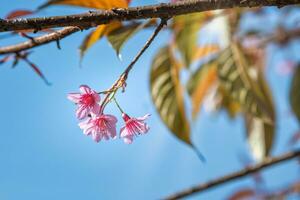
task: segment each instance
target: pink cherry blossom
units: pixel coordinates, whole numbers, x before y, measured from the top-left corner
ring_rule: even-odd
[[[77,112],[76,110],[76,115],[78,119],[82,119],[88,116],[88,114],[92,113],[96,114],[99,113],[100,109],[100,105],[97,103],[100,101],[100,97],[98,93],[91,89],[89,86],[85,85],[81,85],[79,89],[81,93],[72,93],[68,94],[68,99],[72,101],[78,105]]]
[[[148,114],[143,117],[137,118],[130,118],[127,114],[123,113],[122,116],[125,122],[125,126],[121,128],[120,135],[120,137],[124,139],[124,141],[126,144],[130,144],[133,142],[134,136],[147,133],[149,129],[149,126],[144,122],[150,115]]]
[[[103,138],[107,140],[110,138],[115,139],[116,137],[116,126],[117,120],[115,116],[111,115],[108,115],[102,114],[98,116],[94,115],[90,118],[78,124],[81,129],[83,129],[83,133],[86,135],[91,135],[94,141],[98,142],[102,140]]]

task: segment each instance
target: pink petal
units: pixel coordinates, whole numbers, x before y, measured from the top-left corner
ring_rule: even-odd
[[[146,114],[146,115],[142,117],[136,118],[138,120],[144,121],[151,116],[150,114]]]
[[[100,142],[102,138],[101,134],[94,132],[92,135],[93,140],[98,143],[99,142]]]
[[[80,129],[84,129],[90,125],[90,123],[91,119],[86,119],[88,120],[83,121],[78,124],[80,128]]]
[[[124,143],[128,144],[132,144],[133,140],[133,137],[128,136],[128,137],[123,138],[124,142]]]
[[[81,94],[77,93],[69,93],[67,96],[67,98],[71,101],[75,103],[78,103],[80,100]]]
[[[107,114],[108,115],[104,115],[106,120],[110,122],[111,123],[117,123],[117,118],[115,116]]]
[[[146,123],[139,121],[135,121],[133,125],[134,125],[137,130],[138,128],[138,132],[141,133],[147,133],[149,129],[148,125]]]
[[[86,94],[92,93],[92,91],[90,87],[86,85],[81,85],[79,89],[81,93]]]
[[[108,130],[107,130],[111,138],[115,139],[116,137],[116,126],[113,124],[108,124],[108,128],[107,126]]]
[[[91,112],[97,115],[98,114],[100,113],[100,105],[97,103],[94,105],[93,106],[91,109]]]
[[[78,119],[81,119],[85,118],[88,114],[88,112],[86,108],[82,105],[81,105],[77,108],[76,115]]]
[[[100,97],[98,93],[94,92],[93,95],[93,99],[94,97],[95,102],[100,102]]]
[[[128,136],[129,135],[127,130],[126,127],[127,126],[125,126],[121,128],[120,133],[120,137],[123,137],[121,138]]]

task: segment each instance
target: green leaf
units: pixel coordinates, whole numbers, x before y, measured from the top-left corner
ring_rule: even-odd
[[[290,101],[291,107],[298,120],[299,124],[300,122],[300,67],[299,65],[296,69],[295,73],[292,80],[290,92]]]
[[[112,22],[110,23],[105,25],[101,25],[96,28],[96,29],[92,31],[86,36],[79,49],[80,51],[80,59],[82,60],[83,57],[88,49],[91,47],[98,41],[105,36],[106,36],[116,29],[117,29],[123,26],[122,25],[120,22]]]
[[[267,156],[268,156],[272,148],[274,140],[275,133],[275,122],[276,120],[274,103],[272,99],[271,91],[266,81],[263,76],[263,72],[259,72],[258,75],[257,83],[261,91],[264,96],[264,99],[269,110],[271,110],[271,119],[274,123],[268,123],[259,118],[256,118],[250,115],[246,115],[245,120],[246,118],[246,126],[248,138],[248,142],[253,155],[256,160],[261,161]]]
[[[175,39],[176,45],[180,53],[186,67],[189,67],[195,57],[195,53],[197,52],[197,47],[198,33],[204,21],[206,15],[202,13],[194,13],[196,14],[192,14],[179,16],[174,17],[173,26],[172,26],[174,30],[175,35]]]
[[[208,92],[217,81],[217,63],[213,61],[207,63],[200,67],[198,69],[191,77],[187,84],[188,92],[191,97],[192,105],[192,113],[193,119],[195,119],[199,111],[204,99]]]
[[[113,31],[109,34],[108,33],[107,38],[110,43],[115,50],[118,56],[120,56],[120,51],[124,44],[135,34],[139,31],[141,30],[151,22],[149,21],[150,22],[142,23],[133,23],[126,26],[119,27],[119,28]]]
[[[165,124],[179,139],[192,146],[190,138],[190,126],[185,114],[184,98],[182,97],[184,96],[180,82],[179,77],[179,67],[169,47],[164,47],[157,53],[153,60],[151,68],[150,81],[151,93],[154,104],[161,118]]]
[[[218,74],[221,85],[227,90],[231,98],[240,104],[244,112],[253,116],[261,119],[265,122],[272,124],[272,111],[268,105],[267,106],[268,102],[266,102],[265,97],[262,91],[257,84],[252,75],[256,76],[255,72],[249,67],[246,59],[238,45],[234,43],[229,47],[223,51],[218,59],[219,64],[218,67]]]
[[[221,99],[220,108],[226,109],[225,110],[228,114],[231,119],[235,118],[241,111],[241,105],[235,100],[231,97],[229,93],[223,86],[219,84],[218,90],[218,94],[219,94]]]

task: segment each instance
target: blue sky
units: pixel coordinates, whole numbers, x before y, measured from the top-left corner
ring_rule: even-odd
[[[20,63],[15,69],[11,69],[9,64],[0,66],[0,87],[2,94],[0,100],[0,123],[1,127],[0,154],[0,198],[6,200],[29,199],[129,199],[157,199],[190,186],[204,182],[243,168],[243,164],[239,160],[239,154],[249,155],[242,118],[231,120],[223,113],[216,115],[210,115],[202,112],[200,118],[193,126],[193,140],[207,158],[207,163],[201,163],[191,149],[172,136],[160,120],[152,104],[149,89],[149,75],[151,58],[169,37],[168,33],[162,32],[157,39],[136,65],[129,78],[126,93],[117,95],[120,103],[131,116],[141,116],[147,113],[153,114],[148,121],[152,130],[146,136],[140,137],[131,145],[126,145],[120,140],[95,143],[88,137],[84,136],[79,128],[74,114],[75,106],[66,99],[67,93],[78,90],[78,85],[87,84],[98,90],[104,90],[110,86],[143,45],[151,33],[150,29],[141,32],[128,42],[122,52],[123,61],[118,60],[114,52],[104,39],[90,49],[84,59],[82,68],[79,67],[78,47],[87,31],[75,34],[61,41],[62,50],[57,50],[54,43],[35,49],[30,58],[41,68],[53,86],[47,87],[26,64]],[[298,60],[299,43],[296,42],[286,49],[274,45],[267,49],[273,56],[268,59],[268,77],[273,89],[279,117],[278,128],[273,156],[289,151],[285,144],[298,127],[294,118],[286,115],[289,110],[288,101],[288,89],[290,81],[288,76],[281,76],[275,73],[276,64],[287,56],[291,59]],[[266,179],[268,188],[275,189],[295,181],[299,176],[295,162],[289,162],[266,170],[262,173]],[[239,180],[205,192],[188,199],[223,199],[239,188],[252,187],[253,183],[250,177]],[[15,9],[33,9],[45,1],[39,0],[33,1],[11,0],[10,3],[0,3],[0,18]],[[68,7],[54,7],[43,11],[40,15],[55,15],[80,12],[80,9],[65,9]],[[277,24],[278,15],[276,9],[269,9],[271,19],[266,19],[272,28]],[[118,111],[114,106],[109,106],[106,111],[119,117],[118,129],[123,124]],[[1,46],[18,42],[20,38],[14,37],[10,39],[0,41]],[[135,5],[143,5],[157,2],[149,0],[136,2]],[[259,22],[257,18],[256,27],[263,28]]]

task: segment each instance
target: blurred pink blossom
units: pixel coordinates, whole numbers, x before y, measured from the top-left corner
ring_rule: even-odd
[[[99,113],[100,109],[100,105],[97,103],[100,101],[100,97],[98,93],[91,89],[89,86],[85,85],[81,85],[79,89],[81,93],[72,93],[68,94],[68,99],[72,101],[78,105],[77,112],[76,110],[76,115],[78,119],[82,119],[88,116],[88,114],[92,113],[96,114]]]
[[[125,122],[125,126],[122,127],[120,133],[120,137],[123,138],[125,143],[127,144],[131,144],[133,141],[134,136],[136,136],[140,134],[144,134],[148,132],[149,128],[149,126],[144,122],[150,115],[148,114],[142,117],[138,118],[130,118],[127,114],[123,113],[122,116]]]
[[[286,60],[281,62],[277,65],[276,70],[276,72],[280,75],[288,75],[292,74],[296,66],[296,62],[294,62],[290,60]]]
[[[108,115],[102,114],[98,116],[94,115],[90,118],[78,124],[81,129],[83,129],[83,133],[86,135],[91,135],[94,141],[98,142],[102,140],[104,138],[106,141],[110,138],[115,139],[116,137],[116,126],[117,120],[115,116],[111,115]]]

